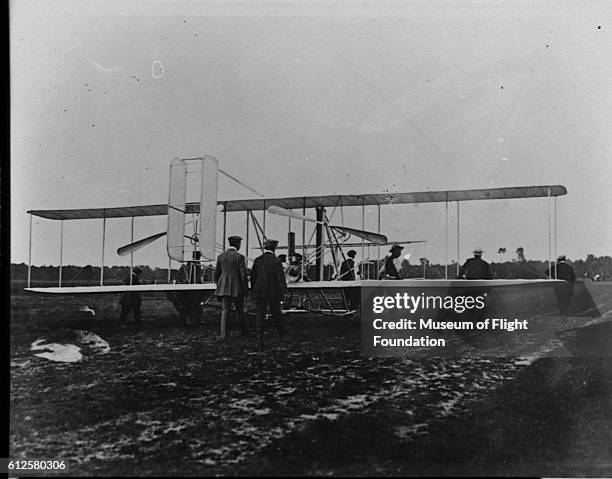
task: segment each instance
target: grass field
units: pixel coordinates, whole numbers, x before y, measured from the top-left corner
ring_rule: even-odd
[[[206,309],[203,325],[189,328],[179,324],[174,311],[163,295],[144,297],[142,326],[118,323],[118,297],[101,295],[89,297],[58,297],[15,294],[11,298],[11,381],[10,450],[12,458],[64,458],[73,475],[113,475],[356,474],[519,474],[568,476],[612,476],[612,359],[596,352],[592,357],[498,358],[433,359],[365,358],[359,354],[360,328],[358,319],[303,316],[288,317],[289,335],[279,339],[273,330],[267,332],[264,350],[260,352],[252,338],[233,335],[227,344],[216,339],[219,311]],[[40,337],[53,342],[70,342],[75,330],[93,331],[111,345],[106,355],[83,348],[84,360],[76,363],[58,363],[34,356],[29,346]],[[571,347],[593,352],[592,344],[605,348],[600,338],[612,338],[612,284],[591,285],[593,298],[607,322],[575,337]],[[78,310],[85,304],[96,312],[95,316]]]

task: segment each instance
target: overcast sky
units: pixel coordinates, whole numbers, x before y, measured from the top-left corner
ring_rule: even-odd
[[[611,2],[454,1],[358,2],[50,1],[24,0],[11,2],[11,88],[12,262],[28,262],[28,209],[104,207],[165,203],[168,195],[168,166],[173,157],[216,156],[222,168],[269,197],[342,193],[367,193],[553,184],[566,185],[569,194],[558,199],[558,250],[573,259],[612,253],[612,23]],[[548,201],[543,199],[462,203],[460,255],[462,263],[476,245],[483,247],[487,259],[497,261],[497,248],[524,246],[528,260],[548,258]],[[443,205],[383,207],[382,229],[391,240],[424,239],[429,243],[407,249],[416,257],[426,256],[436,262],[445,260]],[[101,221],[64,222],[64,264],[100,264]],[[35,218],[33,232],[33,264],[59,264],[59,222]],[[107,228],[106,264],[129,264],[113,251],[130,240],[129,220],[109,220]],[[136,263],[165,265],[164,241],[138,253]],[[137,239],[164,230],[164,218],[136,219]],[[252,198],[252,192],[221,178],[219,199]],[[228,233],[244,234],[244,213],[229,215]],[[360,211],[343,211],[346,225],[361,227]],[[275,218],[269,227],[283,240],[287,219]],[[450,258],[456,257],[454,204],[451,217]],[[376,230],[376,209],[369,209],[366,228]]]

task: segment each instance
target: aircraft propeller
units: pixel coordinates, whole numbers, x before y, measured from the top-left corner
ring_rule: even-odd
[[[117,249],[117,254],[120,256],[125,256],[131,253],[133,253],[147,246],[163,236],[167,235],[167,231],[161,232],[126,245],[121,247]],[[193,224],[195,221],[189,221],[184,224],[186,225]],[[189,239],[197,241],[198,240],[188,236],[184,236]]]
[[[168,232],[162,232],[137,241],[119,248],[117,250],[117,254],[120,256],[124,256],[134,252],[152,243],[158,239],[166,235]]]
[[[273,205],[266,210],[270,213],[325,225],[335,230],[353,235],[375,244],[382,245],[388,244],[388,240],[386,236],[381,234],[353,228],[336,225],[330,225],[325,222],[318,221],[287,209]],[[162,232],[142,239],[121,247],[117,249],[117,255],[124,256],[133,253],[149,245],[167,234],[167,232]]]

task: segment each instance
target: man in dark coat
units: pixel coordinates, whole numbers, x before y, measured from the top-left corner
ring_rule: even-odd
[[[347,258],[342,263],[340,269],[340,275],[338,279],[342,281],[353,281],[356,279],[355,270],[355,261],[354,259],[356,255],[356,250],[350,250],[347,254]]]
[[[242,335],[247,335],[247,330],[244,309],[244,298],[248,293],[248,286],[246,264],[244,256],[237,251],[240,249],[242,238],[239,236],[231,236],[228,238],[229,248],[218,257],[214,276],[217,286],[215,295],[221,299],[222,303],[221,330],[221,338],[227,339],[227,332],[226,328],[232,303],[234,304],[238,318]]]
[[[489,263],[482,259],[483,250],[480,248],[474,248],[474,257],[467,260],[460,270],[458,276],[459,279],[467,279],[471,280],[478,279],[492,279],[492,272]]]
[[[263,339],[263,325],[268,305],[273,319],[280,335],[284,335],[284,330],[281,313],[281,300],[287,290],[286,281],[282,265],[275,255],[275,251],[278,241],[270,239],[266,239],[264,246],[264,253],[255,260],[251,270],[251,294],[257,305],[257,318],[256,322],[258,339]]]
[[[567,263],[567,259],[565,255],[562,255],[557,258],[556,264],[553,264],[550,269],[547,269],[545,273],[549,278],[563,280],[567,283],[555,286],[555,291],[561,316],[566,317],[568,313],[573,291],[574,285],[576,278],[575,272],[572,266]]]
[[[379,279],[400,279],[400,276],[395,265],[394,260],[400,256],[401,252],[404,248],[398,244],[393,244],[390,250],[390,255],[386,257],[382,270],[379,275]]]
[[[125,292],[121,294],[119,303],[121,307],[120,321],[126,321],[130,313],[133,312],[135,323],[141,323],[141,313],[140,309],[141,305],[141,292]],[[140,268],[134,268],[132,274],[124,279],[124,284],[129,285],[140,285],[139,278],[142,271]]]
[[[342,281],[356,281],[355,266],[355,262],[356,250],[349,250],[346,258],[341,265],[340,270],[340,275],[338,279]],[[355,310],[360,307],[360,290],[356,286],[345,290],[348,309]]]

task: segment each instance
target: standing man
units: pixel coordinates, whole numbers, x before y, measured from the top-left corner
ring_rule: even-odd
[[[248,293],[248,287],[245,257],[237,251],[240,249],[242,238],[239,236],[228,236],[229,248],[218,257],[215,272],[215,281],[217,285],[215,295],[221,299],[222,303],[221,328],[221,338],[227,339],[227,323],[229,316],[231,305],[234,304],[238,318],[242,336],[247,334],[244,309],[244,298]]]
[[[119,303],[121,307],[120,321],[125,322],[130,313],[133,312],[134,320],[137,324],[141,322],[141,313],[140,309],[141,305],[141,292],[125,292],[121,294]],[[142,271],[139,267],[133,269],[132,274],[127,276],[124,280],[124,284],[129,285],[140,285],[139,278]]]
[[[567,283],[555,286],[555,291],[561,316],[565,318],[567,316],[573,292],[574,285],[576,278],[575,272],[572,266],[567,263],[566,255],[562,255],[557,258],[556,264],[553,264],[550,269],[547,269],[545,273],[549,278],[563,280]]]
[[[269,306],[271,315],[279,332],[279,336],[284,335],[284,327],[282,322],[281,309],[281,300],[287,289],[286,281],[282,265],[275,255],[275,249],[278,243],[278,240],[266,239],[264,245],[264,253],[255,259],[254,263],[251,270],[251,294],[257,305],[257,337],[260,342],[263,338],[263,324],[265,317],[268,304]]]
[[[356,250],[349,250],[347,253],[347,258],[342,263],[340,269],[340,274],[338,279],[342,281],[356,281],[355,262]],[[345,289],[345,294],[348,308],[351,310],[357,310],[360,306],[360,289],[357,287],[353,287]]]
[[[478,247],[473,250],[474,257],[467,260],[461,268],[458,275],[458,279],[467,279],[471,280],[478,279],[492,279],[492,272],[489,263],[482,259],[483,249]]]

